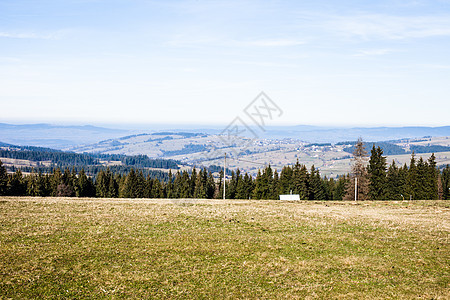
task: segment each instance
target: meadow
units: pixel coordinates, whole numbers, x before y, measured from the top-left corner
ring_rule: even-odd
[[[296,299],[368,299],[448,299],[450,295],[450,201],[378,201],[374,202],[300,201],[296,202],[268,201],[175,200],[129,199],[103,199],[0,197],[0,299],[17,298],[61,299],[68,298],[134,298],[233,299],[237,298]]]

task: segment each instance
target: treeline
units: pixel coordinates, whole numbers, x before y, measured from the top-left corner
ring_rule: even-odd
[[[395,144],[390,143],[386,142],[377,142],[373,143],[367,143],[370,144],[375,145],[375,147],[379,147],[383,149],[383,153],[386,155],[399,155],[415,153],[430,153],[445,152],[450,151],[450,147],[446,146],[436,145],[410,145],[409,151],[405,151],[402,147]],[[344,151],[349,153],[353,153],[355,149],[355,146],[351,146],[343,149]],[[343,145],[351,143],[353,144],[356,142],[341,142],[336,145]],[[367,147],[371,147],[365,145],[365,151],[371,150]]]
[[[413,151],[409,166],[406,163],[402,166],[398,166],[394,161],[388,166],[381,147],[373,145],[367,167],[365,164],[366,151],[363,141],[359,139],[354,148],[354,161],[350,180],[347,184],[344,200],[409,200],[407,199],[419,200],[450,199],[449,195],[450,183],[450,166],[448,165],[440,172],[436,165],[435,156],[433,153],[427,161],[421,157],[417,160]]]
[[[398,166],[394,161],[387,167],[386,159],[383,155],[383,150],[379,147],[373,146],[367,170],[368,176],[368,180],[361,179],[361,183],[368,182],[368,189],[367,198],[373,200],[381,200],[385,199],[396,200],[418,199],[422,200],[449,199],[449,186],[450,168],[448,164],[441,173],[437,167],[434,154],[431,155],[427,161],[422,158],[416,159],[414,152],[412,153],[409,167],[406,163],[402,166]],[[362,190],[366,187],[361,186]]]
[[[101,161],[119,161],[125,166],[137,168],[153,168],[174,169],[178,169],[178,161],[167,159],[151,159],[145,155],[136,155],[132,156],[113,154],[98,154],[84,153],[82,154],[70,152],[65,152],[53,149],[47,148],[8,145],[8,147],[0,150],[0,157],[27,160],[38,162],[51,162],[54,168],[55,166],[65,170],[66,167],[81,166],[86,170],[86,166],[96,166],[101,165]],[[47,170],[41,169],[42,173]]]
[[[367,167],[364,163],[365,151],[360,144],[356,146],[351,174],[334,179],[321,176],[318,170],[313,165],[310,169],[298,162],[293,166],[284,166],[281,171],[274,170],[269,166],[259,171],[255,178],[239,170],[231,171],[231,175],[227,177],[225,189],[227,199],[278,199],[280,194],[299,194],[301,200],[353,200],[355,196],[355,179],[357,183],[357,200],[450,199],[450,165],[446,166],[441,172],[437,169],[434,154],[428,160],[418,159],[413,154],[409,165],[398,166],[394,162],[388,167],[382,148],[373,146]],[[20,170],[8,175],[0,160],[0,195],[23,196],[53,196],[147,198],[223,198],[223,169],[216,181],[211,172],[205,169],[198,170],[194,168],[191,172],[181,171],[167,173],[167,180],[161,180],[150,175],[146,176],[142,170],[131,169],[126,173],[115,172],[110,169],[100,170],[95,178],[88,176],[84,170],[55,169],[52,173],[46,174],[35,172],[24,176]]]
[[[34,172],[25,176],[20,169],[8,175],[0,160],[0,195],[19,196],[99,197],[148,198],[223,198],[223,170],[220,171],[220,178],[216,181],[211,172],[206,169],[202,169],[198,171],[194,168],[192,172],[180,171],[167,173],[167,180],[160,180],[149,175],[145,176],[143,171],[132,169],[126,174],[116,173],[109,168],[105,171],[100,170],[95,178],[88,176],[83,168],[78,173],[74,167],[71,171],[67,168],[63,173],[58,167],[51,173]],[[280,173],[268,166],[254,178],[247,173],[243,174],[239,171],[231,171],[231,175],[227,177],[225,189],[227,199],[278,199],[279,194],[285,194],[291,192],[301,194],[302,199],[311,199],[324,200],[331,199],[342,200],[345,190],[345,185],[349,178],[344,176],[335,181],[334,179],[321,178],[319,172],[313,166],[309,172],[305,166],[298,163],[294,166],[284,167]]]

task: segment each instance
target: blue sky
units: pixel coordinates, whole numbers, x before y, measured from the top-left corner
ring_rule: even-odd
[[[384,1],[220,1],[82,0],[48,1],[0,0],[0,122],[103,123],[225,124],[232,121],[260,91],[265,91],[285,113],[269,125],[298,124],[350,126],[396,125],[449,125],[450,100],[450,0]]]

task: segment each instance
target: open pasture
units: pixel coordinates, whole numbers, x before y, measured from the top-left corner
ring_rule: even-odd
[[[90,199],[60,198],[14,198],[2,197],[0,201],[0,299],[15,298],[212,298],[333,299],[377,298],[428,299],[448,299],[450,295],[450,202],[443,201],[367,202],[302,202],[260,201]]]

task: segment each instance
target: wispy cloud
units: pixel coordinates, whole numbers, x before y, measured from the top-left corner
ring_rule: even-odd
[[[300,45],[307,44],[305,43],[307,42],[298,40],[292,39],[267,39],[263,40],[243,41],[236,42],[236,44],[240,45],[244,45],[260,47],[287,47]]]
[[[22,39],[35,39],[52,40],[61,38],[64,32],[60,31],[49,33],[45,33],[25,32],[14,32],[0,31],[0,38]]]
[[[361,50],[357,53],[353,55],[356,56],[360,56],[358,57],[369,56],[378,56],[385,55],[390,53],[395,52],[395,50],[389,49],[369,49],[365,50]]]
[[[290,39],[272,39],[250,40],[242,40],[220,39],[213,37],[207,37],[191,38],[187,39],[184,37],[176,37],[165,44],[176,47],[185,47],[208,46],[233,47],[289,47],[301,45],[306,44],[306,42],[302,40]]]
[[[423,38],[441,36],[450,36],[450,15],[434,16],[397,16],[378,14],[361,14],[352,16],[339,16],[331,17],[327,24],[328,30],[336,32],[340,35],[346,36],[350,38],[358,38],[366,40],[379,39],[396,39],[419,38]]]

